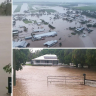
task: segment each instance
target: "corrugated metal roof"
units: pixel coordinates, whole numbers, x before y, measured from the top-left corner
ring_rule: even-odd
[[[20,41],[16,42],[13,42],[13,47],[21,47],[25,48],[26,47],[28,43],[25,41]]]
[[[37,34],[39,35],[34,35],[34,38],[42,37],[47,36],[56,35],[58,33],[54,32],[47,32],[49,33]]]
[[[31,60],[58,60],[56,55],[52,54],[47,54],[33,59]]]

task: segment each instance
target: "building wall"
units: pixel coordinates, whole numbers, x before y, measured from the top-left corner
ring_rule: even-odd
[[[33,65],[58,65],[58,60],[54,61],[55,60],[33,60]]]
[[[8,90],[5,88],[8,87],[8,77],[12,76],[10,74],[5,72],[3,69],[3,67],[10,63],[11,63],[11,41],[10,43],[11,39],[11,26],[10,28],[11,22],[11,17],[0,17],[0,26],[2,26],[0,29],[0,46],[1,44],[0,49],[0,96],[7,96],[6,93],[8,93]]]

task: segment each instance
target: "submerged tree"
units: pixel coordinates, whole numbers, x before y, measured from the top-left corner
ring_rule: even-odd
[[[14,49],[13,52],[13,74],[14,72],[13,77],[13,82],[15,87],[16,83],[16,69],[17,71],[22,69],[22,66],[26,64],[27,58],[27,57],[29,50],[27,48],[26,50],[22,49],[18,50],[20,49]]]

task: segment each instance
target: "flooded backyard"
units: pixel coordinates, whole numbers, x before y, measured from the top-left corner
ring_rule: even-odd
[[[19,71],[16,72],[16,82],[17,82],[16,86],[13,87],[13,96],[96,96],[96,87],[93,87],[85,85],[81,85],[77,83],[75,84],[74,82],[73,84],[69,83],[51,83],[47,84],[47,76],[83,76],[84,72],[85,73],[87,77],[85,78],[89,78],[90,76],[90,79],[96,79],[95,77],[96,75],[96,71],[94,71],[87,69],[80,69],[72,68],[68,68],[57,66],[48,66],[50,67],[46,66],[45,67],[43,66],[25,66],[24,65],[23,70]]]
[[[30,15],[31,13],[24,13],[24,10],[28,10],[29,8],[28,9],[28,5],[29,4],[25,3],[21,6],[21,8],[20,12],[14,12],[13,15],[15,16],[13,17],[18,16],[20,16],[15,14],[24,14],[24,16],[23,17],[31,21],[32,21],[32,23],[28,23],[28,24],[25,23],[21,20],[16,20],[16,24],[17,25],[13,26],[14,31],[15,29],[18,30],[22,30],[22,32],[17,35],[19,36],[13,36],[13,41],[24,40],[25,40],[25,37],[27,37],[31,36],[31,33],[35,34],[35,35],[54,31],[57,33],[57,36],[53,37],[48,37],[44,38],[44,40],[31,41],[33,40],[31,39],[26,40],[26,42],[30,43],[30,46],[28,47],[46,47],[43,44],[48,41],[52,40],[56,40],[59,42],[52,46],[53,47],[59,47],[61,46],[58,44],[62,43],[62,46],[61,47],[96,47],[96,37],[95,39],[96,32],[95,34],[96,28],[94,27],[89,28],[94,31],[90,32],[92,33],[88,33],[85,29],[83,33],[83,34],[78,34],[74,35],[70,34],[75,31],[70,30],[69,27],[82,27],[80,26],[87,28],[85,23],[82,25],[79,21],[80,18],[78,17],[71,22],[62,19],[62,15],[59,19],[54,19],[55,16],[54,13],[48,14],[47,13],[39,16],[35,15]],[[36,12],[32,12],[35,14],[37,14],[39,13],[35,10],[41,10],[45,8],[46,9],[51,9],[56,11],[57,13],[55,14],[65,14],[68,10],[65,8],[57,6],[53,7],[47,6],[42,6],[44,7],[37,5],[33,5],[32,7],[35,11]],[[34,25],[34,21],[38,21],[37,22],[41,20],[41,19],[47,22],[56,28],[54,29],[50,29],[48,25],[44,24],[43,23],[39,25],[35,24]],[[42,32],[33,33],[33,29],[46,29]],[[87,17],[85,16],[83,16],[84,18],[89,20],[90,19],[95,22],[96,22],[96,19]],[[20,28],[20,26],[24,26],[29,29],[25,32],[23,28]],[[14,5],[13,7],[14,11],[17,5]],[[86,37],[84,37],[81,35],[86,34]]]
[[[3,96],[10,96],[5,93],[8,93],[8,89],[5,88],[8,87],[8,77],[12,76],[10,74],[5,72],[3,69],[3,67],[11,62],[11,17],[9,16],[10,17],[4,16],[0,16],[0,46],[1,44],[0,49],[0,95]]]

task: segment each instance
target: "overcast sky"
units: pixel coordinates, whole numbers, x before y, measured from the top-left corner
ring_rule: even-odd
[[[38,50],[42,50],[44,48],[32,48],[28,50],[32,51],[31,50],[33,51],[31,52],[34,52]]]
[[[6,0],[0,0],[0,3],[4,2]]]
[[[17,2],[20,1],[43,1],[56,2],[96,2],[96,0],[14,0],[12,0],[16,2],[17,1]],[[2,0],[0,0],[0,1],[1,1]]]

